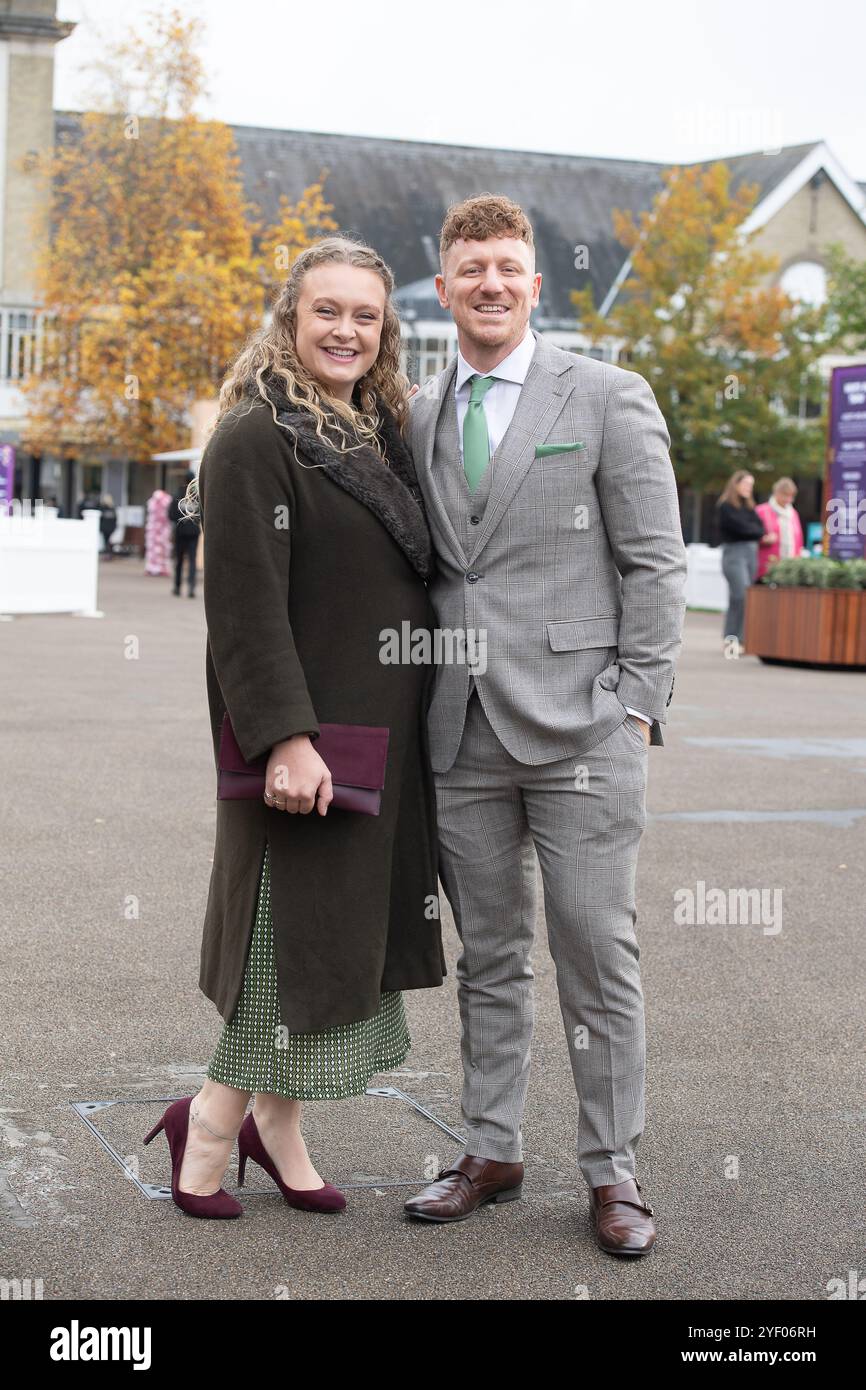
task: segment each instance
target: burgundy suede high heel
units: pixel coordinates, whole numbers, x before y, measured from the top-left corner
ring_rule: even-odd
[[[186,1097],[172,1103],[154,1127],[142,1141],[146,1146],[163,1129],[166,1134],[172,1159],[172,1176],[171,1187],[173,1200],[178,1207],[191,1216],[209,1218],[226,1219],[239,1217],[243,1211],[242,1205],[222,1188],[214,1194],[202,1195],[184,1192],[179,1189],[179,1177],[187,1143],[189,1112],[193,1097]]]
[[[261,1166],[275,1182],[288,1204],[299,1209],[323,1213],[333,1213],[346,1207],[346,1199],[338,1189],[327,1183],[321,1189],[299,1190],[291,1188],[284,1183],[263,1144],[254,1119],[252,1111],[245,1118],[238,1135],[238,1187],[243,1187],[246,1162],[249,1157]]]

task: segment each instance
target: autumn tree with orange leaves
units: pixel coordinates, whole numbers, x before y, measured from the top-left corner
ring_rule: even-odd
[[[224,124],[197,119],[193,108],[203,89],[202,67],[194,48],[201,24],[174,13],[151,16],[152,36],[131,35],[103,53],[98,72],[111,86],[100,108],[81,115],[79,129],[44,160],[41,170],[50,186],[48,218],[39,242],[46,248],[37,268],[38,295],[48,318],[38,371],[22,383],[29,404],[24,443],[32,452],[106,451],[116,457],[147,461],[155,451],[189,445],[189,408],[196,399],[214,397],[230,360],[257,327],[296,255],[318,235],[336,229],[320,182],[300,192],[297,204],[283,196],[275,225],[256,220],[259,209],[245,200],[232,131]]]
[[[782,473],[819,474],[823,465],[823,421],[805,409],[806,402],[817,412],[823,393],[816,366],[823,345],[821,313],[793,303],[781,289],[766,282],[778,266],[777,258],[761,253],[741,227],[757,198],[757,185],[745,186],[731,194],[729,167],[720,161],[709,168],[667,169],[662,192],[636,222],[631,213],[614,211],[614,232],[631,257],[630,272],[612,312],[603,318],[594,310],[590,289],[571,293],[583,326],[594,343],[610,337],[622,341],[621,364],[640,372],[651,384],[671,435],[671,455],[679,483],[700,492],[720,487],[733,470],[744,466],[771,479]]]

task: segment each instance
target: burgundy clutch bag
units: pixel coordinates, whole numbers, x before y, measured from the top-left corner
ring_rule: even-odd
[[[389,739],[389,727],[321,723],[319,737],[313,740],[313,745],[328,767],[332,778],[333,794],[332,807],[373,815],[380,814]],[[225,711],[222,721],[219,750],[217,799],[250,799],[263,797],[268,754],[246,763],[237,744],[229,716]]]

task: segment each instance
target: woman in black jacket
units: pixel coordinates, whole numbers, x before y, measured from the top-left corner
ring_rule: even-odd
[[[754,498],[754,477],[746,470],[737,470],[731,477],[717,502],[718,532],[722,550],[722,570],[729,587],[729,604],[725,617],[723,633],[726,645],[735,637],[738,649],[742,641],[746,591],[756,576],[759,543],[765,529],[761,517],[756,513]]]
[[[106,559],[113,559],[113,553],[111,548],[110,539],[117,527],[117,514],[113,501],[113,497],[109,494],[105,494],[98,505],[100,510],[100,530],[102,534]]]
[[[188,596],[192,599],[195,595],[196,565],[199,534],[199,526],[196,521],[184,516],[181,505],[189,487],[196,477],[194,470],[188,470],[184,483],[175,492],[171,501],[168,514],[169,519],[174,525],[174,559],[175,565],[173,595],[178,597],[181,592],[183,569],[186,563],[188,579]]]

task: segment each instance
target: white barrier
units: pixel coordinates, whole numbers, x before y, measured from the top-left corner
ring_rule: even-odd
[[[60,519],[54,508],[37,506],[33,515],[26,504],[15,504],[28,510],[0,517],[0,614],[71,613],[82,616],[101,617],[97,602],[100,535],[98,510],[86,510],[82,519]]]
[[[721,569],[722,547],[711,547],[705,544],[695,543],[687,545],[688,571],[686,585],[686,607],[722,612],[728,609],[728,588]]]

